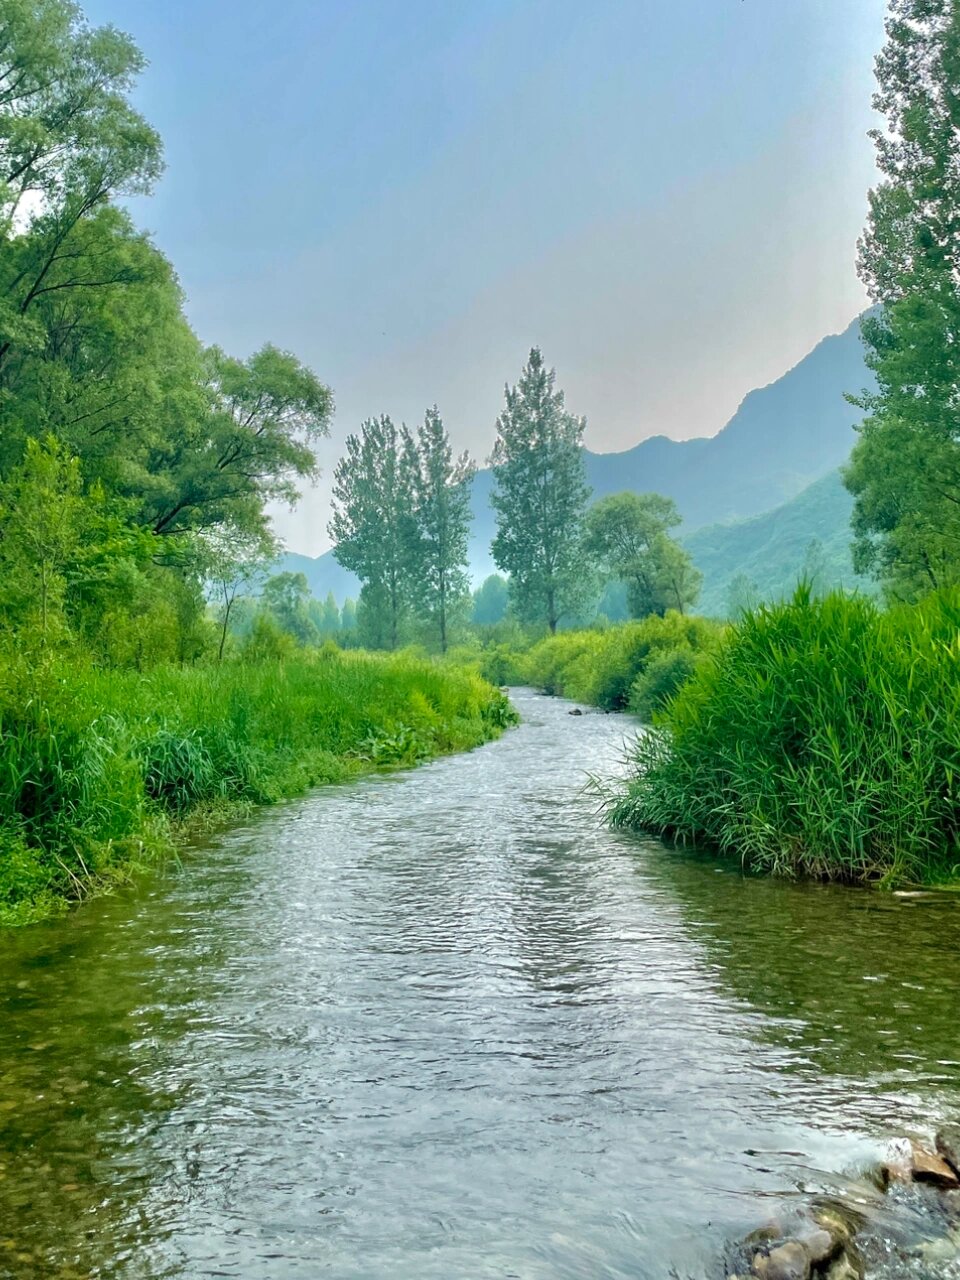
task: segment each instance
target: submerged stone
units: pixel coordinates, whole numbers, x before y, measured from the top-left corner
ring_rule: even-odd
[[[757,1254],[753,1262],[753,1274],[763,1280],[807,1280],[810,1275],[811,1263],[809,1254],[802,1244],[794,1239],[770,1250],[767,1255]]]

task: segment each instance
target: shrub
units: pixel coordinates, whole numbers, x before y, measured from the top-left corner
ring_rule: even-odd
[[[697,656],[692,649],[679,648],[664,651],[651,657],[645,668],[634,681],[630,693],[629,710],[645,721],[650,721],[656,712],[660,711],[694,673],[697,667]]]

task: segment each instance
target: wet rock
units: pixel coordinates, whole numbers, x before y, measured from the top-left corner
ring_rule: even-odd
[[[936,1135],[935,1143],[937,1151],[940,1155],[950,1166],[955,1173],[960,1175],[960,1125],[948,1125],[940,1129]]]
[[[911,1147],[911,1159],[912,1175],[914,1180],[931,1184],[946,1189],[960,1188],[960,1179],[955,1171],[944,1158],[914,1143]]]
[[[764,1280],[809,1280],[811,1266],[809,1254],[802,1244],[795,1240],[790,1240],[772,1249],[765,1255],[759,1253],[755,1256],[752,1268],[754,1275]]]
[[[960,1221],[960,1189],[946,1190],[940,1193],[940,1201],[943,1211],[948,1218],[954,1222]]]
[[[844,1250],[838,1258],[831,1263],[825,1274],[827,1280],[864,1280],[865,1274],[863,1262],[855,1251]]]
[[[821,1227],[813,1227],[797,1234],[797,1239],[806,1251],[810,1262],[815,1266],[821,1265],[831,1259],[838,1251],[841,1246],[839,1241],[828,1231]]]
[[[863,1215],[855,1213],[839,1203],[824,1203],[817,1206],[812,1213],[812,1217],[817,1226],[827,1232],[833,1240],[835,1250],[838,1250],[852,1241],[857,1231],[865,1221]]]
[[[574,708],[568,712],[568,715],[575,716],[583,716],[583,711],[579,708]]]

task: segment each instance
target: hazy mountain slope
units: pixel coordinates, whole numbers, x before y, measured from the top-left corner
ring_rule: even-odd
[[[587,477],[597,497],[624,490],[660,492],[677,500],[687,532],[719,523],[746,519],[775,509],[845,462],[853,443],[858,411],[846,402],[845,395],[871,384],[872,376],[865,366],[857,319],[842,333],[824,338],[802,361],[772,384],[749,393],[725,427],[714,436],[675,442],[663,436],[650,437],[624,453],[585,454]],[[494,570],[489,550],[496,524],[488,501],[493,477],[488,469],[476,475],[472,497],[474,520],[470,550],[470,569],[476,582]],[[297,562],[295,570],[305,572],[315,594],[323,596],[331,589],[339,601],[360,589],[355,577],[339,567],[330,552],[314,560],[304,556],[286,557]]]
[[[710,526],[691,533],[683,540],[704,577],[704,588],[696,610],[711,615],[723,615],[728,607],[730,581],[741,573],[751,580],[761,599],[777,599],[792,591],[805,568],[819,567],[816,586],[829,587],[840,585],[870,591],[871,583],[854,575],[850,554],[850,517],[853,500],[842,484],[839,472],[834,472],[811,485],[791,501],[763,515],[731,524]],[[809,549],[814,538],[821,544],[812,556]]]

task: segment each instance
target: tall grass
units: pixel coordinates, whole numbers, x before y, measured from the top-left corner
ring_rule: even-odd
[[[834,595],[817,602],[802,588],[790,603],[760,609],[734,625],[714,658],[700,668],[659,717],[655,729],[636,740],[634,777],[612,804],[611,817],[616,826],[645,830],[732,853],[756,869],[860,882],[937,882],[956,875],[960,869],[958,786],[960,779],[960,595],[954,592],[884,613],[868,600]]]
[[[515,654],[508,665],[513,676],[548,693],[565,696],[612,711],[629,709],[646,718],[664,702],[695,669],[702,656],[716,647],[723,629],[718,625],[702,618],[682,616],[672,612],[663,617],[654,616],[605,628],[562,632],[539,641],[525,653]]]
[[[145,676],[53,661],[34,669],[11,658],[0,666],[0,924],[33,920],[80,896],[94,884],[170,846],[173,824],[200,812],[269,803],[366,769],[412,764],[439,753],[471,747],[497,734],[514,716],[505,697],[468,670],[415,658],[323,651],[282,664],[231,664],[216,668],[161,668]]]

